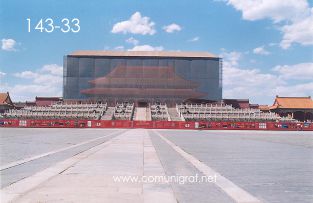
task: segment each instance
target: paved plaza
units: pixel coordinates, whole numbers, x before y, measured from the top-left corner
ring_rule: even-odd
[[[124,202],[243,202],[313,202],[313,132],[229,131],[163,130],[129,129],[29,129],[0,128],[0,148],[1,202]]]

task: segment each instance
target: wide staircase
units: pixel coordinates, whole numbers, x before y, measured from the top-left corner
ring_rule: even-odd
[[[101,118],[101,120],[112,120],[115,108],[116,107],[108,107],[107,110]]]
[[[134,120],[141,121],[146,121],[147,119],[147,108],[145,107],[136,107],[135,111]]]
[[[151,110],[150,106],[146,108],[146,119],[147,121],[151,121],[152,119]]]
[[[174,107],[172,108],[168,108],[168,111],[171,121],[183,121],[184,119],[180,117],[178,113],[176,108]]]

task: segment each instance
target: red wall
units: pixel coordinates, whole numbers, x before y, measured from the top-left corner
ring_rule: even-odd
[[[0,127],[19,127],[42,128],[108,128],[134,128],[157,129],[191,129],[214,130],[257,130],[298,130],[313,131],[313,123],[286,123],[266,122],[266,128],[259,127],[261,126],[265,127],[265,123],[253,122],[207,122],[203,121],[197,122],[171,121],[130,121],[114,120],[112,121],[94,120],[89,121],[85,120],[32,120],[4,119],[0,119]]]

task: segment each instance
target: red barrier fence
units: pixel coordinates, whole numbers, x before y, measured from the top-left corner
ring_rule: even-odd
[[[271,122],[215,122],[201,121],[197,122],[189,121],[191,122],[179,121],[146,121],[112,120],[108,121],[100,120],[33,120],[29,119],[25,120],[13,119],[0,119],[0,127],[5,127],[48,128],[134,128],[157,129],[191,129],[214,130],[272,130],[287,131],[294,130],[313,131],[313,123],[293,123]]]

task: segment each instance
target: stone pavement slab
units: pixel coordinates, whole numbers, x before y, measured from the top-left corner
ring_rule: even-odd
[[[205,164],[222,174],[237,185],[265,202],[303,202],[312,203],[313,197],[313,144],[313,134],[309,132],[298,131],[290,132],[262,131],[185,131],[158,130],[162,135],[188,153],[200,160]],[[166,170],[167,172],[176,166],[172,166],[171,168]]]
[[[15,202],[101,202],[176,202],[176,199],[168,183],[150,183],[142,182],[141,179],[144,175],[165,175],[164,170],[160,162],[146,130],[142,129],[130,130],[112,139],[109,144],[86,158],[76,163],[59,174],[51,178],[20,197]],[[138,177],[138,181],[118,181],[114,180],[113,176]]]

